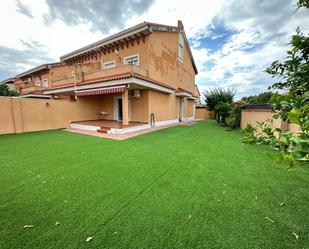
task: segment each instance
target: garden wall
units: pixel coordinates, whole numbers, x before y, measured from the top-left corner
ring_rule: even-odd
[[[40,99],[5,97],[0,97],[0,134],[6,134],[53,129],[68,128],[70,121],[97,119],[97,112],[93,111],[93,105],[85,105],[77,101],[44,99]]]
[[[297,125],[292,124],[288,124],[288,123],[280,119],[273,119],[273,114],[270,109],[243,109],[241,112],[241,129],[242,129],[246,128],[247,124],[249,124],[256,128],[256,123],[268,120],[268,119],[273,120],[272,127],[273,129],[278,128],[285,131],[288,130],[294,133],[298,133],[298,129]]]
[[[215,116],[213,111],[209,111],[204,107],[196,107],[195,112],[195,119],[203,119],[201,120],[208,119],[215,119]]]

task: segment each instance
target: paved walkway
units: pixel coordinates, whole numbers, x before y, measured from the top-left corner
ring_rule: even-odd
[[[175,124],[171,125],[156,127],[143,130],[129,133],[125,134],[110,134],[92,131],[90,131],[79,129],[75,129],[71,128],[65,129],[67,131],[77,133],[94,136],[100,137],[113,139],[116,140],[124,140],[133,137],[148,133],[158,130],[174,126],[178,125],[180,124]]]
[[[90,131],[79,129],[71,128],[65,129],[65,131],[77,133],[81,134],[94,136],[112,139],[117,140],[124,140],[133,137],[148,133],[162,129],[174,126],[181,125],[192,125],[196,123],[197,122],[191,122],[187,123],[180,123],[162,126],[151,128],[139,131],[129,133],[125,134],[110,134],[92,131]]]

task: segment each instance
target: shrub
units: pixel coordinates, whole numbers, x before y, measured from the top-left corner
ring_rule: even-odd
[[[294,134],[289,131],[282,131],[278,129],[273,130],[270,125],[269,121],[265,122],[258,122],[256,128],[248,124],[244,130],[245,134],[243,138],[243,143],[262,145],[269,145],[278,152],[275,156],[272,154],[267,154],[274,159],[279,161],[283,160],[288,162],[292,166],[297,164],[308,163],[309,161],[309,140],[305,136]],[[277,138],[275,135],[277,132]]]
[[[257,95],[250,96],[244,97],[241,100],[248,104],[255,104],[270,103],[273,95],[274,93],[269,91],[268,92],[264,92]]]
[[[220,103],[215,106],[215,110],[217,114],[219,120],[218,121],[223,124],[226,125],[226,119],[229,115],[229,113],[231,109],[232,108],[230,103],[224,102],[224,103],[222,102]]]
[[[233,129],[237,129],[240,128],[241,120],[241,110],[243,106],[243,102],[239,101],[240,102],[235,102],[232,106],[229,117],[228,122],[228,126]]]
[[[220,103],[228,103],[232,104],[235,96],[235,90],[231,89],[217,88],[213,88],[215,89],[211,89],[204,91],[203,96],[204,94],[207,109],[211,110],[215,110],[215,106]]]
[[[275,132],[278,130],[273,130],[272,127],[272,120],[268,120],[261,122],[257,122],[256,128],[250,125],[247,125],[247,126],[244,131],[245,131],[245,136],[243,137],[243,141],[244,143],[248,143],[262,145],[262,144],[267,145],[273,145],[275,142],[275,138],[276,140]]]
[[[211,89],[204,91],[204,95],[207,109],[211,111],[215,111],[217,121],[220,123],[220,116],[221,116],[221,120],[223,116],[219,115],[217,111],[218,110],[220,109],[221,114],[225,115],[225,111],[224,109],[228,108],[227,104],[231,105],[235,96],[235,90],[228,88],[229,89],[219,88],[213,88],[215,89]]]

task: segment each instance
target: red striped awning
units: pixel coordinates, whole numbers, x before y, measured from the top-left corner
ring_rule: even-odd
[[[99,95],[110,94],[117,93],[121,93],[125,91],[126,86],[122,85],[123,86],[108,87],[95,89],[85,90],[75,91],[75,95],[78,96],[82,96]]]

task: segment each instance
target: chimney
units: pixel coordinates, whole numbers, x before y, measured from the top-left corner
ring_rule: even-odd
[[[181,20],[178,20],[177,26],[179,27],[177,28],[183,29],[184,28],[183,24]]]

